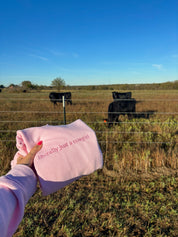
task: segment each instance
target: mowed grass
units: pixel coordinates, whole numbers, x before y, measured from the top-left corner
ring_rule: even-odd
[[[79,180],[51,195],[43,197],[39,188],[26,207],[23,220],[14,236],[111,236],[177,236],[178,230],[178,161],[177,157],[178,151],[178,91],[132,91],[132,97],[139,101],[135,107],[138,112],[150,112],[150,118],[128,120],[126,115],[120,117],[121,123],[109,129],[103,121],[107,116],[108,105],[112,100],[112,91],[103,90],[85,91],[72,91],[73,106],[66,105],[66,113],[67,124],[77,119],[81,119],[95,130],[104,158],[104,165],[103,169]],[[10,163],[16,151],[15,142],[16,130],[34,126],[41,126],[47,124],[58,125],[63,124],[63,109],[61,103],[55,108],[48,98],[49,92],[45,92],[17,94],[2,92],[0,96],[0,137],[0,155],[1,159],[0,166],[2,176],[10,169]]]

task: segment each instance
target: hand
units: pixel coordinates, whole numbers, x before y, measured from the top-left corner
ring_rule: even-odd
[[[37,151],[38,153],[41,149],[43,145],[41,140],[40,142],[37,143],[25,157],[23,156],[19,156],[17,159],[17,164],[21,164],[29,166],[30,168],[32,167],[35,156],[37,153]]]

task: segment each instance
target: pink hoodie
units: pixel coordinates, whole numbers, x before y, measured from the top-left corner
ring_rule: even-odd
[[[9,237],[13,235],[21,221],[23,217],[24,213],[25,206],[30,198],[34,193],[36,190],[37,179],[36,176],[32,170],[32,169],[25,165],[22,165],[18,164],[20,165],[15,165],[13,169],[8,172],[5,176],[0,177],[0,236],[3,237]]]
[[[22,130],[18,130],[16,138],[18,151],[15,156],[11,163],[12,167],[16,164],[17,158],[20,154],[25,156],[37,142],[41,140],[43,141],[43,145],[42,149],[38,152],[34,160],[34,166],[39,180],[43,195],[47,195],[57,191],[82,176],[91,174],[93,172],[98,169],[101,169],[103,165],[103,157],[94,131],[82,121],[79,119],[74,122],[70,124],[66,125],[56,126],[47,125],[40,127],[33,127]]]
[[[18,151],[11,163],[12,169],[4,176],[0,177],[0,237],[9,237],[13,235],[23,217],[25,206],[30,198],[34,193],[36,189],[37,178],[32,169],[25,165],[18,165],[16,164],[19,154],[25,156],[39,140],[43,140],[43,147],[37,154],[34,161],[34,165],[36,170],[43,194],[46,195],[56,191],[84,175],[88,175],[98,169],[102,168],[103,164],[103,157],[94,131],[85,124],[80,119],[68,125],[62,126],[53,126],[45,125],[47,126],[29,128],[17,131],[17,136],[16,138]]]

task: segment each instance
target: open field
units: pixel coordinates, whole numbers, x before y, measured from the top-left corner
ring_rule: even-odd
[[[112,236],[176,236],[178,229],[178,156],[178,91],[160,91],[136,90],[132,91],[132,97],[139,101],[136,105],[136,112],[150,112],[150,118],[128,120],[127,117],[121,116],[121,123],[109,129],[103,121],[107,116],[108,104],[113,101],[111,90],[95,90],[91,91],[85,90],[73,90],[72,94],[73,106],[66,105],[67,124],[79,118],[95,130],[104,158],[104,168],[89,176],[83,178],[55,193],[43,198],[39,189],[26,206],[25,216],[15,236]],[[0,93],[0,158],[1,176],[9,170],[11,161],[16,151],[15,142],[16,130],[34,126],[41,126],[46,124],[57,125],[63,124],[63,114],[62,103],[55,108],[48,98],[49,92],[31,93]]]

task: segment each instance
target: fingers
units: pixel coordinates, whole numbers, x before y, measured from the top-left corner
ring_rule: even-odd
[[[40,151],[43,145],[42,141],[41,141],[37,143],[25,157],[21,156],[19,156],[17,160],[17,164],[21,164],[28,165],[30,167],[32,166],[35,156],[37,153],[38,152]]]
[[[21,163],[23,161],[24,157],[23,156],[19,156],[17,159],[17,164]]]
[[[39,142],[33,147],[29,153],[30,156],[32,157],[36,155],[36,153],[40,151],[43,145],[41,140],[40,142]]]

